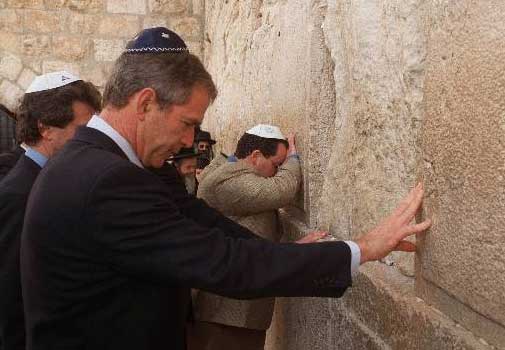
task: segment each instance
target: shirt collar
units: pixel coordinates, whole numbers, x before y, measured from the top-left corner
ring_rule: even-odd
[[[112,139],[120,148],[126,155],[130,161],[139,167],[144,169],[144,167],[128,141],[122,136],[111,126],[103,119],[98,115],[94,115],[87,124],[86,126],[100,131]]]
[[[34,148],[27,147],[25,152],[25,156],[26,156],[32,160],[42,168],[44,167],[47,162],[48,158],[39,152],[33,149]]]
[[[230,155],[229,157],[228,155],[227,161],[230,162],[237,162],[238,160],[236,156],[234,155]]]

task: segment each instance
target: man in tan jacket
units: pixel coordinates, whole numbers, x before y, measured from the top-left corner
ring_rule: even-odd
[[[289,143],[277,127],[261,124],[247,131],[238,142],[235,155],[226,158],[221,154],[200,174],[198,196],[225,215],[263,238],[276,242],[280,241],[282,233],[279,226],[277,210],[292,203],[301,183],[301,168],[294,141],[294,136],[289,137]],[[213,350],[234,349],[245,350],[252,349],[259,350],[264,348],[266,331],[271,324],[275,298],[266,298],[248,301],[231,299],[200,291],[196,291],[194,300],[195,322],[189,337],[189,349],[194,350]],[[317,240],[326,234],[321,232],[314,232],[300,242]]]

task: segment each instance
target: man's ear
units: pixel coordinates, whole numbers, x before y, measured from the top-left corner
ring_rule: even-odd
[[[155,104],[157,99],[155,90],[151,88],[144,88],[137,93],[135,97],[136,102],[135,104],[136,112],[138,119],[144,121],[147,113],[153,108],[155,108]]]
[[[262,152],[258,150],[254,150],[251,154],[250,157],[251,161],[254,166],[256,166],[261,157],[263,157]]]
[[[38,122],[38,130],[43,139],[50,141],[52,140],[52,128],[49,126],[47,126],[40,122]]]

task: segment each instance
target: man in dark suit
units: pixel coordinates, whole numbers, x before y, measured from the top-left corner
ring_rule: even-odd
[[[26,150],[21,147],[23,146],[16,146],[13,150],[1,153],[0,156],[0,182],[15,165],[19,159],[24,153],[25,151]]]
[[[36,78],[23,97],[20,106],[18,133],[21,141],[27,145],[26,153],[22,154],[14,167],[0,183],[0,258],[0,342],[3,350],[17,350],[25,348],[25,339],[23,309],[20,280],[19,259],[20,241],[26,204],[32,186],[38,174],[47,161],[73,134],[77,126],[87,123],[93,112],[100,110],[99,92],[92,86],[65,72],[57,72],[43,75]],[[61,77],[68,78],[62,84]]]
[[[23,293],[25,304],[28,349],[180,349],[183,343],[180,324],[173,324],[172,312],[177,306],[176,289],[192,287],[235,298],[255,298],[269,296],[313,296],[340,297],[351,284],[351,271],[364,262],[381,258],[396,249],[411,250],[416,247],[402,239],[429,227],[429,221],[414,225],[409,225],[421,202],[423,192],[420,186],[413,190],[396,211],[379,226],[355,242],[334,242],[310,244],[275,244],[238,229],[216,216],[211,220],[200,220],[198,212],[189,217],[178,207],[168,187],[144,167],[161,167],[170,156],[193,144],[194,127],[202,122],[207,107],[216,96],[214,83],[198,58],[188,53],[184,42],[174,33],[165,28],[153,28],[141,32],[116,62],[104,92],[104,109],[99,116],[94,116],[41,172],[34,185],[28,202],[22,238],[21,262]]]

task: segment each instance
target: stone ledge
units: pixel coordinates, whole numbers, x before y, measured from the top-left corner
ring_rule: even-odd
[[[360,267],[360,274],[355,278],[354,285],[342,299],[314,299],[311,303],[314,310],[328,308],[330,315],[328,323],[345,324],[345,329],[336,334],[328,331],[321,341],[328,344],[342,344],[342,335],[347,332],[361,334],[356,338],[349,338],[344,344],[350,348],[358,348],[353,342],[379,349],[385,348],[417,350],[436,349],[450,349],[489,350],[495,348],[453,321],[447,316],[415,296],[414,279],[402,275],[396,268],[380,263],[370,263]],[[300,332],[299,323],[306,323],[304,328],[313,329],[312,316],[307,311],[300,299],[283,298],[277,307],[284,309],[284,317],[286,321],[283,326],[285,334]],[[282,210],[280,214],[287,240],[295,240],[310,229],[298,218],[302,217],[297,209],[290,208]],[[297,319],[299,324],[293,324],[292,319]],[[367,339],[366,344],[362,344],[363,339]],[[361,338],[365,333],[369,336]]]
[[[470,328],[474,333],[487,339],[490,343],[495,345],[499,348],[505,349],[505,328],[498,323],[480,314],[450,295],[445,291],[425,278],[419,277],[416,280],[416,291],[420,297],[430,301],[436,307],[451,317],[459,322],[464,326]]]

